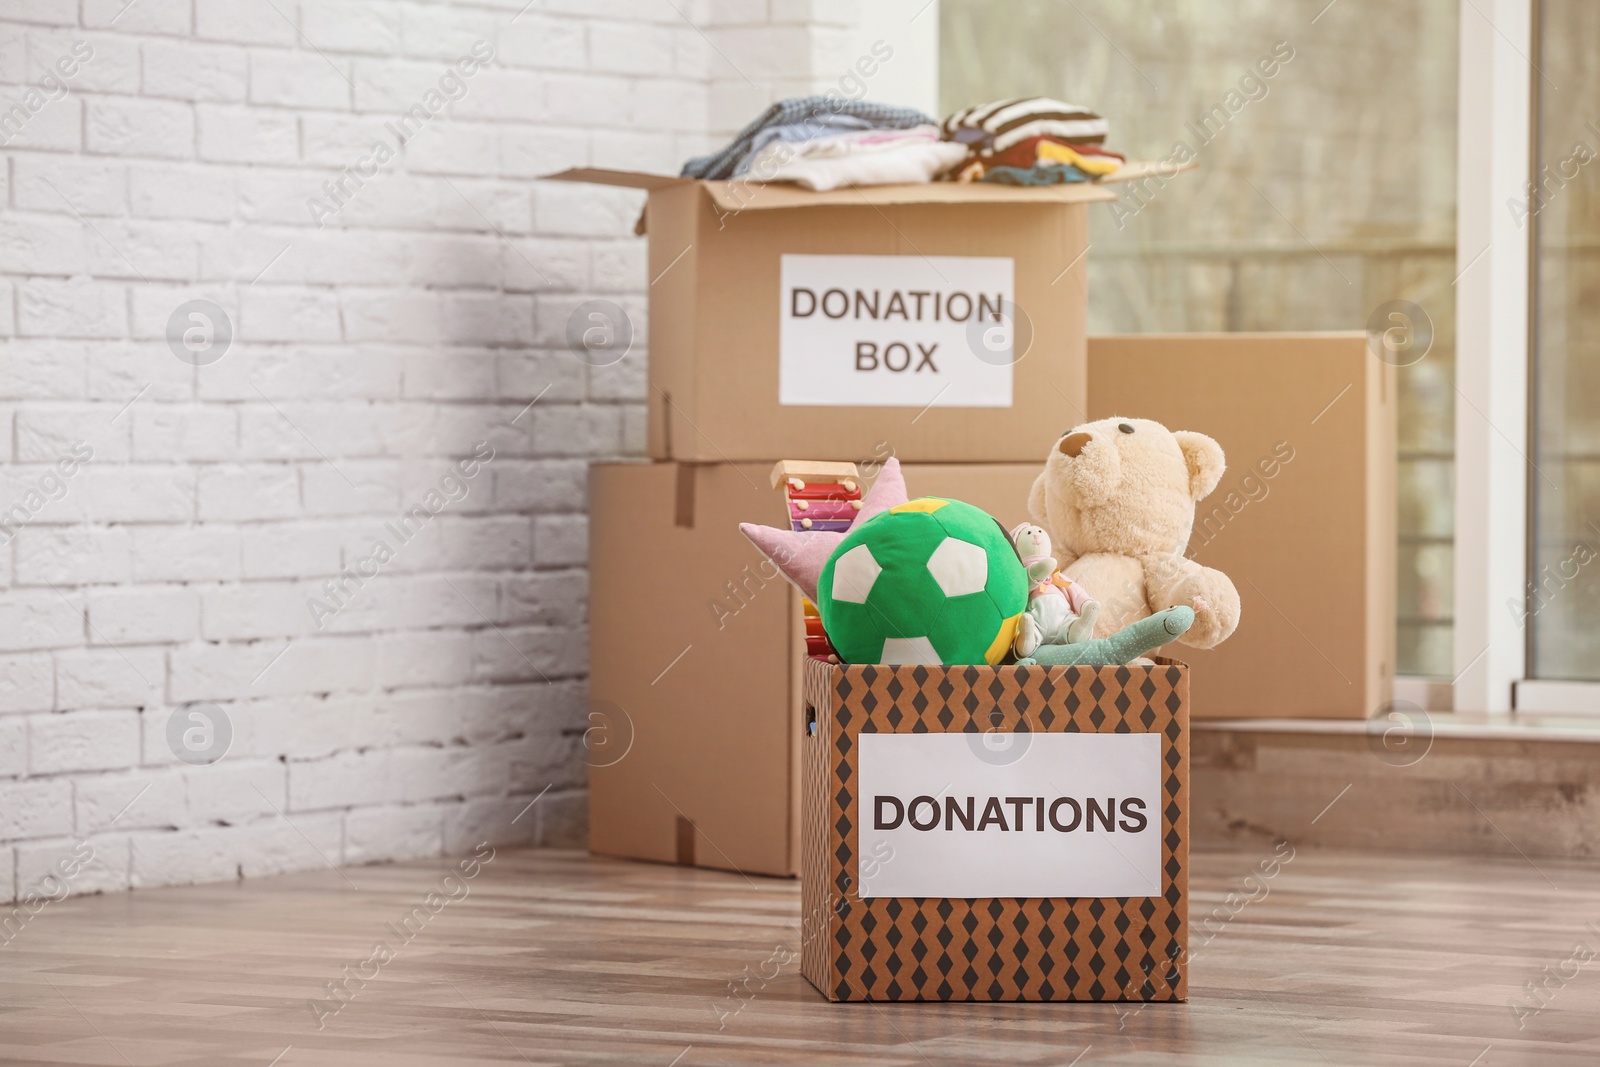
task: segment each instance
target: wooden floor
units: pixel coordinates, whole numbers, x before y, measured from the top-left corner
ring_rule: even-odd
[[[688,1067],[716,1064],[1267,1064],[1434,1064],[1455,1067],[1600,1062],[1600,961],[1571,963],[1577,944],[1600,950],[1600,870],[1550,861],[1376,856],[1299,851],[1273,878],[1245,884],[1269,853],[1241,852],[1195,856],[1191,1000],[1186,1005],[956,1004],[831,1005],[797,974],[798,885],[794,882],[589,858],[581,853],[502,850],[472,878],[443,880],[444,861],[329,871],[224,885],[75,898],[49,905],[0,950],[0,1061],[8,1063],[272,1065],[335,1064],[619,1064]],[[1572,977],[1551,980],[1542,1012],[1517,1020],[1507,1001],[1527,1004],[1525,985],[1546,967]],[[729,988],[749,973],[773,976],[740,999]],[[327,984],[347,977],[348,995],[330,1000]]]

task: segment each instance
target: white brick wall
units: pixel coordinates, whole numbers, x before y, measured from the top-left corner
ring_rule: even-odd
[[[0,117],[64,57],[78,57],[75,75],[7,141],[0,188],[0,512],[20,504],[30,519],[0,546],[0,902],[27,892],[82,840],[95,850],[72,890],[114,890],[454,852],[480,841],[579,843],[583,837],[587,461],[642,451],[645,352],[597,370],[564,350],[564,320],[577,303],[599,295],[629,306],[644,338],[644,245],[631,234],[641,197],[625,190],[532,183],[531,177],[581,163],[671,171],[780,95],[833,86],[850,7],[757,0],[609,0],[414,2],[395,0],[29,0],[0,6]],[[385,129],[481,40],[495,57],[320,229],[306,203],[393,135]],[[221,361],[196,369],[168,349],[168,316],[197,297],[224,308],[235,335]],[[229,754],[209,766],[180,763],[168,743],[168,721],[191,701],[216,702],[233,729]],[[484,440],[496,450],[468,489],[403,546],[384,530]],[[319,629],[305,605],[383,537],[396,554]],[[82,441],[94,451],[67,476],[55,465]]]

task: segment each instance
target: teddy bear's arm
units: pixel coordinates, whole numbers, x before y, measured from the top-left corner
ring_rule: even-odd
[[[1240,600],[1235,586],[1224,573],[1183,557],[1168,556],[1144,560],[1147,605],[1152,613],[1177,605],[1193,606],[1196,612],[1194,624],[1180,640],[1184,644],[1203,649],[1214,647],[1232,634],[1240,618]]]

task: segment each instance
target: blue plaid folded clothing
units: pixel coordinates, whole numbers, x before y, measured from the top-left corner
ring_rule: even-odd
[[[868,121],[850,115],[823,113],[797,123],[765,127],[751,138],[748,151],[735,167],[733,177],[742,176],[749,171],[754,160],[771,144],[778,143],[801,145],[820,139],[826,139],[835,135],[864,132],[874,129]]]
[[[691,159],[683,165],[681,177],[709,180],[724,180],[736,176],[758,150],[775,139],[807,140],[797,135],[805,130],[768,138],[757,145],[756,141],[764,130],[781,127],[813,127],[815,136],[826,136],[856,129],[904,129],[935,122],[930,116],[913,109],[818,95],[809,97],[787,99],[774,104],[748,125],[724,148],[713,154]],[[865,126],[848,126],[841,118],[861,119]]]
[[[1047,136],[1078,144],[1102,144],[1108,135],[1108,124],[1104,118],[1084,107],[1045,97],[1032,97],[1001,100],[960,110],[945,118],[941,124],[944,139],[967,145],[974,154],[981,157],[1003,152],[1014,145],[1031,137]]]

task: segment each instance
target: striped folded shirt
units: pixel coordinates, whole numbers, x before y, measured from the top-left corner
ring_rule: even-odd
[[[1000,152],[1030,137],[1048,136],[1082,144],[1100,144],[1108,134],[1108,124],[1103,117],[1080,106],[1045,97],[1033,97],[1003,100],[968,108],[951,114],[940,125],[944,139],[967,144],[978,155],[985,156]]]

